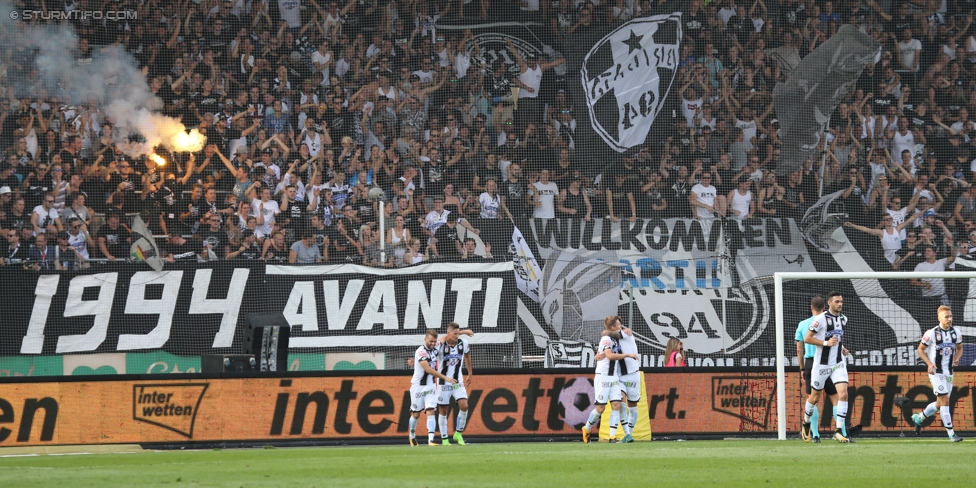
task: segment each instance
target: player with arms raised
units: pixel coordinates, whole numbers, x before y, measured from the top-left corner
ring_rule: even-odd
[[[437,399],[437,387],[435,377],[450,384],[458,383],[456,379],[450,378],[437,371],[438,359],[437,350],[438,338],[436,329],[427,329],[424,339],[424,344],[417,349],[413,358],[414,372],[411,381],[410,393],[411,399],[411,416],[409,420],[409,441],[411,446],[417,446],[416,435],[416,430],[421,411],[425,411],[427,420],[428,440],[429,445],[435,446],[434,437],[436,430],[436,423],[435,410]]]
[[[813,359],[811,378],[811,393],[805,405],[803,421],[807,430],[828,378],[832,381],[837,391],[838,401],[835,409],[837,429],[834,436],[837,441],[843,443],[850,442],[846,429],[846,419],[848,408],[848,376],[846,366],[846,348],[841,344],[844,328],[849,320],[842,314],[843,298],[840,292],[832,291],[827,296],[827,310],[815,317],[804,338],[805,343],[818,346]]]
[[[457,403],[459,411],[455,426],[454,440],[460,445],[465,445],[462,433],[465,427],[468,410],[466,386],[470,385],[473,374],[472,364],[470,354],[471,349],[467,339],[461,338],[460,335],[472,336],[474,332],[469,329],[461,330],[459,324],[452,322],[447,326],[447,334],[437,346],[441,377],[438,398],[439,415],[438,419],[443,445],[451,445],[448,436],[448,415],[450,402],[453,397]],[[467,366],[467,375],[462,375],[462,362]],[[451,378],[454,382],[447,382]]]
[[[954,433],[951,417],[949,403],[950,394],[953,387],[953,368],[959,364],[962,353],[962,340],[961,333],[953,328],[953,315],[950,307],[943,305],[937,309],[939,325],[925,332],[917,349],[918,356],[925,362],[933,390],[937,396],[936,402],[930,403],[921,414],[913,414],[912,419],[916,434],[920,434],[923,422],[928,418],[934,415],[938,407],[942,422],[952,443],[964,441],[962,437]]]
[[[621,353],[619,341],[609,336],[602,336],[596,351],[598,356],[602,355],[602,359],[597,360],[594,379],[595,401],[595,406],[582,430],[583,442],[588,444],[593,426],[599,424],[599,420],[608,402],[611,404],[610,435],[610,443],[616,443],[616,431],[620,417],[621,390],[617,376],[617,362],[629,357],[639,360],[639,356],[635,353]],[[614,333],[619,333],[621,329],[621,322],[619,316],[610,316],[604,320],[604,330]]]

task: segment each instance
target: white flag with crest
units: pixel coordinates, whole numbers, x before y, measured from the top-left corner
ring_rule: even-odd
[[[539,284],[542,270],[518,227],[513,225],[512,247],[511,251],[513,258],[516,282],[519,289],[534,301],[540,302],[539,289]]]

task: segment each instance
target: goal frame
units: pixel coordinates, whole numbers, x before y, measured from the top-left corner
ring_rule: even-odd
[[[947,271],[925,272],[901,271],[897,272],[774,272],[774,289],[776,340],[776,386],[777,438],[782,441],[787,439],[785,368],[786,359],[785,352],[785,342],[783,285],[785,281],[810,280],[895,279],[930,279],[934,278],[965,279],[971,279],[976,278],[976,271]]]

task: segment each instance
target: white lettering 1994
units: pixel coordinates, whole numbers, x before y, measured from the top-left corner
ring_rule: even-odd
[[[125,314],[158,315],[156,326],[146,334],[120,334],[117,350],[153,349],[162,347],[169,339],[183,271],[137,272],[130,279],[125,305]],[[70,282],[63,317],[94,316],[92,328],[83,334],[59,336],[55,353],[87,352],[96,350],[105,341],[111,317],[116,287],[119,278],[118,273],[103,273],[73,277]],[[213,343],[214,348],[231,347],[245,287],[249,273],[249,269],[235,269],[225,299],[207,299],[212,269],[196,270],[188,314],[222,314],[222,319]],[[27,331],[22,341],[21,354],[41,354],[45,338],[45,325],[48,321],[51,304],[60,283],[60,275],[39,276],[35,290],[35,301]],[[162,285],[163,289],[158,299],[146,299],[146,285]],[[98,288],[97,299],[83,300],[85,289]]]

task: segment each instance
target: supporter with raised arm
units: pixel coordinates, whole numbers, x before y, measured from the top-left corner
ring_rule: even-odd
[[[909,219],[908,216],[915,211],[919,200],[922,195],[922,192],[916,192],[911,198],[907,206],[902,207],[902,202],[904,197],[892,192],[884,192],[882,195],[882,206],[886,209],[887,215],[892,217],[892,225],[897,226]],[[904,240],[904,231],[900,232],[900,240]]]
[[[849,221],[844,223],[844,227],[850,227],[862,232],[878,237],[883,251],[883,256],[890,266],[897,260],[897,252],[901,249],[902,245],[900,234],[904,229],[910,225],[911,221],[907,219],[896,227],[893,223],[893,219],[889,214],[883,217],[880,228],[870,228],[859,225]]]
[[[565,57],[554,61],[542,63],[538,56],[532,55],[526,58],[515,47],[511,38],[507,38],[508,50],[514,57],[520,69],[519,79],[514,82],[520,89],[518,95],[518,102],[519,106],[516,110],[516,116],[519,120],[519,124],[523,126],[529,122],[538,124],[541,120],[542,104],[539,97],[542,89],[543,77],[544,72],[566,62]]]

